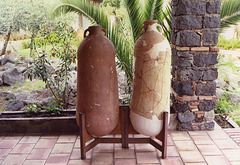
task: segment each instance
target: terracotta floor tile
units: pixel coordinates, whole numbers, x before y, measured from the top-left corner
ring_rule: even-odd
[[[9,154],[4,160],[1,164],[2,165],[19,165],[23,164],[23,163],[25,160],[27,156],[27,154]]]
[[[227,150],[222,150],[222,151],[226,157],[227,157],[229,161],[240,161],[240,149],[231,149]]]
[[[114,148],[122,148],[122,144],[114,144]],[[129,144],[128,147],[128,149],[134,149],[135,147],[135,145],[133,144]]]
[[[148,163],[159,163],[159,160],[156,152],[138,152],[140,153],[136,153],[137,161],[138,164],[145,163],[143,164]]]
[[[114,135],[109,135],[111,134],[103,136],[101,137],[104,138],[114,138],[116,136]]]
[[[115,159],[115,161],[114,165],[136,165],[136,159]]]
[[[0,141],[0,149],[10,149],[14,148],[14,146],[20,141],[18,140],[4,140]]]
[[[196,146],[200,149],[199,150],[202,154],[203,155],[223,155],[223,154],[218,148],[216,145],[198,145]]]
[[[0,141],[4,139],[5,137],[6,136],[1,136],[0,134]]]
[[[228,133],[228,135],[232,137],[232,136],[235,137],[240,137],[240,132],[238,133]]]
[[[16,145],[11,152],[12,153],[29,153],[33,148],[35,144],[31,144],[23,143],[22,144],[20,143]]]
[[[170,132],[170,134],[172,138],[174,141],[183,140],[191,140],[191,139],[187,132],[185,132],[177,131],[179,132],[175,131],[177,132]]]
[[[91,165],[90,162],[90,160],[70,160],[68,163],[68,165]]]
[[[141,164],[137,164],[140,165],[159,165],[159,163],[139,163]]]
[[[51,151],[51,149],[33,149],[29,154],[27,158],[27,159],[34,160],[42,160],[47,159],[47,158],[49,155]]]
[[[65,152],[65,154],[73,152],[72,151],[74,143],[59,143],[55,144],[55,145],[51,153],[58,154],[64,154]]]
[[[57,143],[61,143],[66,142],[66,143],[71,142],[75,142],[77,137],[77,135],[60,135],[58,139]]]
[[[22,164],[25,165],[44,165],[45,164],[45,160],[24,160],[26,161]]]
[[[226,129],[222,129],[226,132],[240,132],[240,129],[238,128],[228,128]]]
[[[0,149],[0,159],[5,159],[12,149]]]
[[[186,163],[183,165],[207,165],[207,163]]]
[[[55,144],[57,141],[57,139],[55,138],[50,138],[48,139],[41,139],[39,140],[34,148],[53,148]]]
[[[217,130],[213,131],[181,132],[176,131],[172,132],[168,135],[168,159],[160,159],[161,153],[149,144],[130,144],[128,149],[122,149],[122,144],[100,144],[87,153],[87,160],[81,160],[80,155],[80,140],[78,135],[46,135],[42,136],[26,135],[25,136],[21,135],[18,137],[14,135],[8,138],[4,136],[0,136],[0,164],[5,164],[10,165],[14,162],[18,164],[29,165],[29,164],[38,165],[44,164],[46,165],[51,164],[62,165],[60,164],[79,165],[88,165],[92,162],[93,165],[103,164],[104,165],[112,164],[117,165],[135,165],[137,161],[139,165],[161,164],[176,165],[185,163],[185,165],[199,165],[214,164],[212,165],[230,164],[230,162],[235,165],[240,164],[240,149],[238,145],[230,139],[230,135],[236,141],[235,132],[228,132],[229,136],[222,130]],[[138,138],[147,136],[135,135]],[[202,155],[204,155],[205,160],[204,160]],[[17,160],[12,160],[16,158]]]
[[[191,136],[195,144],[214,144],[213,140],[207,135],[208,136]]]
[[[81,139],[77,138],[74,145],[74,148],[80,148],[80,140]]]
[[[199,151],[179,151],[181,157],[185,164],[186,163],[191,163],[196,162],[194,163],[200,162],[204,162],[204,160],[202,156]]]
[[[115,158],[135,158],[135,153],[133,149],[129,149],[115,148],[114,157]]]
[[[167,154],[170,158],[171,157],[179,156],[179,154],[175,146],[168,146],[167,149]],[[160,156],[161,158],[161,155]]]
[[[20,141],[19,143],[37,143],[37,142],[40,138],[40,136],[24,136]]]
[[[147,144],[135,144],[135,148],[136,152],[143,152],[152,151],[156,151],[155,147],[151,146],[153,145]]]
[[[219,148],[220,149],[238,149],[239,148],[238,144],[237,144],[231,139],[224,139],[220,140],[214,140],[214,141]]]
[[[86,141],[86,145],[87,145],[93,142],[95,140],[93,139],[91,140],[87,142]],[[79,142],[80,142],[80,141],[79,140]]]
[[[94,152],[93,154],[92,161],[92,165],[112,165],[113,163],[113,153],[106,153],[98,152]]]
[[[169,157],[165,159],[161,159],[161,161],[160,159],[161,165],[183,165],[183,164],[182,160],[178,157]]]
[[[134,138],[149,138],[151,136],[147,136],[140,134],[134,134]]]
[[[177,148],[179,151],[182,150],[197,150],[197,149],[195,145],[192,141],[175,141],[175,144]]]
[[[170,157],[178,157],[179,155],[179,154],[175,146],[168,146],[167,149],[167,156]],[[158,150],[157,149],[157,153],[160,158],[161,158],[162,154],[162,152]]]
[[[206,156],[204,157],[206,161],[208,164],[209,165],[230,165],[230,163],[226,158],[225,156]]]
[[[189,135],[194,136],[208,136],[207,132],[203,131],[188,131]]]
[[[70,159],[77,160],[77,159],[81,159],[81,155],[80,151],[81,153],[80,149],[73,149],[72,153],[71,154]],[[87,152],[86,155],[86,159],[91,159],[92,155],[92,150],[91,150]]]
[[[75,159],[73,160],[80,159],[81,159],[81,156],[80,149],[73,149],[71,155],[70,154],[70,159]]]
[[[18,140],[18,141],[22,139],[23,135],[9,135],[5,136],[6,137],[2,140]]]
[[[117,138],[121,138],[121,135],[119,134],[115,134],[114,137]]]
[[[113,152],[114,144],[98,144],[98,145],[94,147],[93,152]]]
[[[208,135],[213,139],[229,139],[229,136],[222,130],[215,130],[213,131],[207,131]]]
[[[167,145],[170,145],[168,146],[173,145],[174,145],[174,143],[171,137],[172,136],[168,136],[167,141]]]
[[[47,135],[43,135],[42,134],[41,139],[58,139],[60,135],[58,134],[51,134],[53,135],[45,134]]]
[[[47,160],[46,163],[47,164],[67,164],[69,159],[69,154],[50,154],[50,155]]]

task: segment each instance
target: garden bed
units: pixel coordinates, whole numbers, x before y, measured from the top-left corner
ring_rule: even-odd
[[[0,134],[6,134],[19,133],[23,134],[28,133],[77,133],[79,130],[76,122],[76,118],[75,115],[76,111],[74,110],[71,110],[67,111],[62,111],[60,115],[53,115],[48,112],[44,111],[37,113],[39,114],[34,116],[30,117],[28,113],[22,111],[12,112],[3,112],[0,117]]]
[[[216,114],[215,117],[215,119],[214,119],[217,124],[222,128],[234,128],[238,127],[238,125],[232,121],[229,117],[225,117],[224,115]]]

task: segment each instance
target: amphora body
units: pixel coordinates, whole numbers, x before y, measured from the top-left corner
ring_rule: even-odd
[[[118,122],[119,112],[118,87],[116,68],[115,61],[115,49],[111,41],[101,32],[106,32],[102,27],[98,26],[92,26],[87,29],[84,34],[84,39],[78,49],[78,68],[77,91],[77,112],[76,116],[78,122],[78,115],[80,112],[85,113],[86,119],[86,129],[89,134],[94,137],[98,137],[106,135],[110,133],[116,126]],[[89,32],[88,37],[86,34]]]
[[[135,64],[134,78],[132,99],[131,106],[130,116],[131,122],[134,128],[140,133],[149,136],[155,136],[159,134],[162,128],[163,122],[163,111],[170,112],[170,81],[171,53],[171,49],[168,41],[157,29],[158,25],[156,19],[151,21],[145,21],[143,26],[140,30],[140,36],[136,43],[134,48]],[[142,35],[141,33],[142,29],[146,30]]]

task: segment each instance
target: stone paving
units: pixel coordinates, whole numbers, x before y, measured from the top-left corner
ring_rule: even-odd
[[[239,142],[236,137],[239,139],[239,129],[233,129],[223,130],[217,127],[214,131],[188,132],[170,131],[168,137],[168,159],[161,159],[161,153],[159,152],[149,144],[130,144],[128,149],[122,149],[120,144],[100,144],[87,153],[87,160],[80,160],[80,147],[79,142],[80,140],[78,135],[12,135],[0,136],[0,164],[5,165],[22,165],[20,164],[29,165],[57,164],[59,165],[63,164],[74,165],[101,165],[99,164],[108,165],[136,165],[134,164],[143,165],[155,165],[159,164],[166,165],[207,165],[205,164],[214,165],[226,165],[231,164],[236,165],[240,165],[240,149]],[[236,136],[232,135],[236,132]]]

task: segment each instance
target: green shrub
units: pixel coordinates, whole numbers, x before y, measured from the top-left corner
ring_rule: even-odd
[[[26,41],[24,41],[20,44],[22,44],[23,49],[27,49],[30,48],[30,42]]]
[[[240,127],[240,104],[235,105],[231,103],[231,101],[229,99],[227,91],[226,93],[224,93],[222,97],[220,99],[217,105],[216,104],[215,113],[219,114],[223,114],[223,116],[230,116]]]
[[[75,61],[76,57],[76,50],[72,45],[71,41],[76,37],[74,31],[71,27],[66,24],[60,22],[54,27],[53,25],[52,27],[42,26],[37,38],[33,35],[32,35],[30,47],[30,56],[35,57],[35,62],[25,70],[28,74],[28,78],[31,80],[36,77],[40,78],[41,80],[45,82],[46,86],[50,90],[54,97],[56,102],[57,107],[61,107],[62,109],[67,108],[70,92],[70,86],[69,81],[70,77],[69,73],[71,64]],[[62,61],[61,62],[55,71],[55,76],[49,74],[46,68],[52,64],[48,60],[49,55],[50,56],[58,58]],[[51,46],[51,51],[45,51],[49,43]],[[43,51],[40,52],[38,51],[37,46],[37,42]]]
[[[235,48],[240,48],[240,40],[232,39],[228,40],[226,39],[222,36],[219,37],[218,45],[216,46],[221,47],[227,50]]]
[[[30,104],[27,106],[29,107],[24,110],[27,115],[30,116],[33,114],[36,114],[40,112],[42,110],[39,108],[34,104]]]
[[[215,113],[220,114],[229,114],[235,110],[236,110],[236,106],[232,105],[231,101],[229,99],[227,91],[226,93],[223,94],[223,95],[218,102],[218,104],[217,104],[215,109]]]

